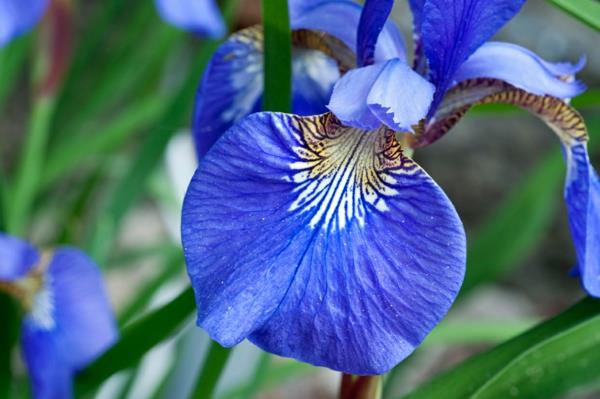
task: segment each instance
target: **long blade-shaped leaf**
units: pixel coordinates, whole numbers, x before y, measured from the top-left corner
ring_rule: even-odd
[[[593,370],[583,370],[581,363],[577,366],[579,354],[588,351],[600,352],[600,343],[597,332],[600,327],[600,300],[586,298],[568,310],[513,339],[491,350],[471,358],[460,365],[435,378],[411,393],[406,398],[414,399],[442,397],[446,399],[458,399],[480,397],[475,394],[479,391],[483,393],[498,392],[506,387],[507,381],[512,382],[517,391],[525,390],[535,396],[523,395],[527,398],[538,397],[548,398],[582,382],[590,382],[591,378],[600,376],[600,369],[592,364],[585,365]],[[534,369],[535,378],[526,378],[532,372],[525,367],[532,358],[548,361],[548,367],[554,368],[553,373],[560,371],[563,382],[552,381],[552,377],[543,377]],[[525,375],[513,379],[519,371]],[[552,350],[562,349],[551,355]],[[543,367],[540,360],[538,367]],[[499,395],[494,397],[511,397]],[[549,396],[538,396],[543,393]],[[589,324],[595,325],[595,330]],[[545,385],[540,385],[543,380]]]
[[[550,0],[550,2],[564,10],[584,23],[597,30],[600,31],[600,3],[596,0]]]

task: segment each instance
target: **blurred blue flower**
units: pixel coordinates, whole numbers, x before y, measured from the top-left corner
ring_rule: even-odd
[[[224,35],[226,30],[225,24],[215,0],[155,0],[156,6],[159,13],[164,20],[172,25],[184,30],[192,32],[202,36],[206,36],[214,38],[218,38]]]
[[[195,1],[185,0],[155,0],[157,9],[161,17],[170,24],[179,28],[199,35],[217,38],[223,36],[225,32],[225,25],[218,8],[214,0],[199,0]],[[4,46],[16,37],[30,31],[40,20],[48,7],[50,0],[0,0],[0,47]]]
[[[72,398],[72,380],[75,373],[87,365],[108,348],[116,339],[118,334],[112,311],[103,286],[101,275],[96,265],[82,252],[73,248],[63,247],[51,252],[41,252],[26,242],[0,233],[0,289],[14,296],[25,309],[21,333],[21,346],[30,376],[35,398]]]
[[[448,311],[462,283],[465,265],[465,234],[456,210],[439,186],[403,151],[432,143],[449,130],[474,103],[509,102],[530,109],[558,130],[571,144],[568,154],[577,155],[585,136],[576,112],[557,97],[568,98],[585,90],[573,76],[584,64],[553,64],[518,46],[502,43],[484,43],[518,12],[525,0],[436,0],[410,1],[415,17],[416,52],[413,67],[409,66],[399,37],[381,40],[397,29],[386,22],[394,1],[368,0],[359,19],[341,18],[339,13],[326,14],[322,9],[304,26],[294,21],[311,9],[291,7],[292,27],[324,30],[356,50],[357,67],[336,81],[328,108],[334,112],[316,116],[258,113],[234,122],[256,109],[261,87],[253,84],[262,74],[259,62],[254,75],[246,73],[247,39],[239,36],[214,58],[200,90],[196,114],[201,126],[195,132],[202,158],[186,195],[182,219],[182,239],[189,274],[198,303],[198,324],[223,346],[233,346],[247,338],[266,351],[353,374],[383,374],[410,354]],[[582,167],[568,185],[579,189],[577,205],[589,212],[576,212],[575,222],[587,237],[586,255],[598,250],[596,220],[589,216],[590,203],[598,203],[587,155],[569,163]],[[310,7],[345,7],[346,1],[316,1]]]
[[[0,0],[0,47],[4,46],[14,38],[27,32],[33,28],[39,21],[42,17],[48,5],[49,0],[31,0],[27,1],[19,0]]]

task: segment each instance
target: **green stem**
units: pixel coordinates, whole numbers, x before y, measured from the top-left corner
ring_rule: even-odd
[[[253,376],[250,382],[248,389],[242,397],[242,399],[251,399],[255,398],[264,384],[269,373],[269,367],[271,363],[271,355],[266,352],[262,352],[258,363]]]
[[[36,196],[44,163],[45,148],[49,137],[50,125],[53,115],[55,107],[55,98],[51,96],[43,96],[34,100],[34,104],[29,128],[22,155],[13,193],[11,210],[8,216],[8,227],[10,232],[15,235],[20,236],[24,234],[31,208]]]
[[[205,360],[200,374],[195,387],[191,396],[193,398],[211,399],[213,397],[214,391],[221,375],[226,365],[231,352],[231,350],[223,347],[215,342],[211,342],[208,354]]]
[[[292,95],[292,70],[291,61],[292,55],[291,32],[288,14],[288,7],[287,0],[262,0],[262,12],[264,31],[264,84],[263,111],[290,112]]]
[[[91,391],[107,378],[117,372],[133,366],[152,348],[176,332],[183,323],[192,313],[195,306],[193,289],[188,288],[166,305],[152,312],[133,323],[122,331],[121,339],[98,359],[79,374],[77,380],[77,391],[80,396]]]

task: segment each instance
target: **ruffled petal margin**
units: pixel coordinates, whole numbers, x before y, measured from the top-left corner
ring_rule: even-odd
[[[500,80],[531,93],[538,95],[549,95],[563,99],[575,97],[585,91],[586,87],[582,82],[574,79],[574,75],[582,69],[585,64],[585,57],[575,64],[563,63],[551,63],[542,59],[534,53],[527,49],[513,44],[500,42],[488,42],[481,47],[460,67],[454,78],[456,82],[477,78],[490,78]]]
[[[369,133],[343,126],[330,114],[313,117],[300,117],[282,114],[260,113],[250,116],[231,128],[202,160],[186,194],[182,220],[182,237],[188,272],[195,290],[198,307],[198,324],[222,345],[233,346],[246,338],[270,352],[353,374],[382,374],[408,356],[447,312],[461,286],[465,265],[465,237],[463,228],[454,208],[443,192],[419,166],[403,155],[392,131],[384,129]]]
[[[416,124],[427,115],[435,89],[433,85],[419,75],[401,60],[395,59],[348,71],[335,85],[328,107],[344,124],[366,130],[373,130],[384,124],[393,130],[407,132],[412,131],[412,126]]]

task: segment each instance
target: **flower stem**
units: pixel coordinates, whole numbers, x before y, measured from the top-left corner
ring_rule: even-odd
[[[20,236],[24,234],[31,208],[36,196],[44,161],[45,148],[48,140],[51,122],[55,107],[55,96],[42,96],[35,99],[28,132],[20,162],[11,202],[11,209],[7,216],[8,229],[12,234]]]
[[[354,376],[349,374],[343,373],[340,388],[339,399],[380,399],[382,395],[382,380],[381,376]]]
[[[190,398],[204,398],[209,399],[213,397],[213,394],[221,375],[228,361],[231,351],[230,349],[222,347],[217,342],[212,342],[207,356],[204,362],[202,370],[196,382],[196,385]]]

